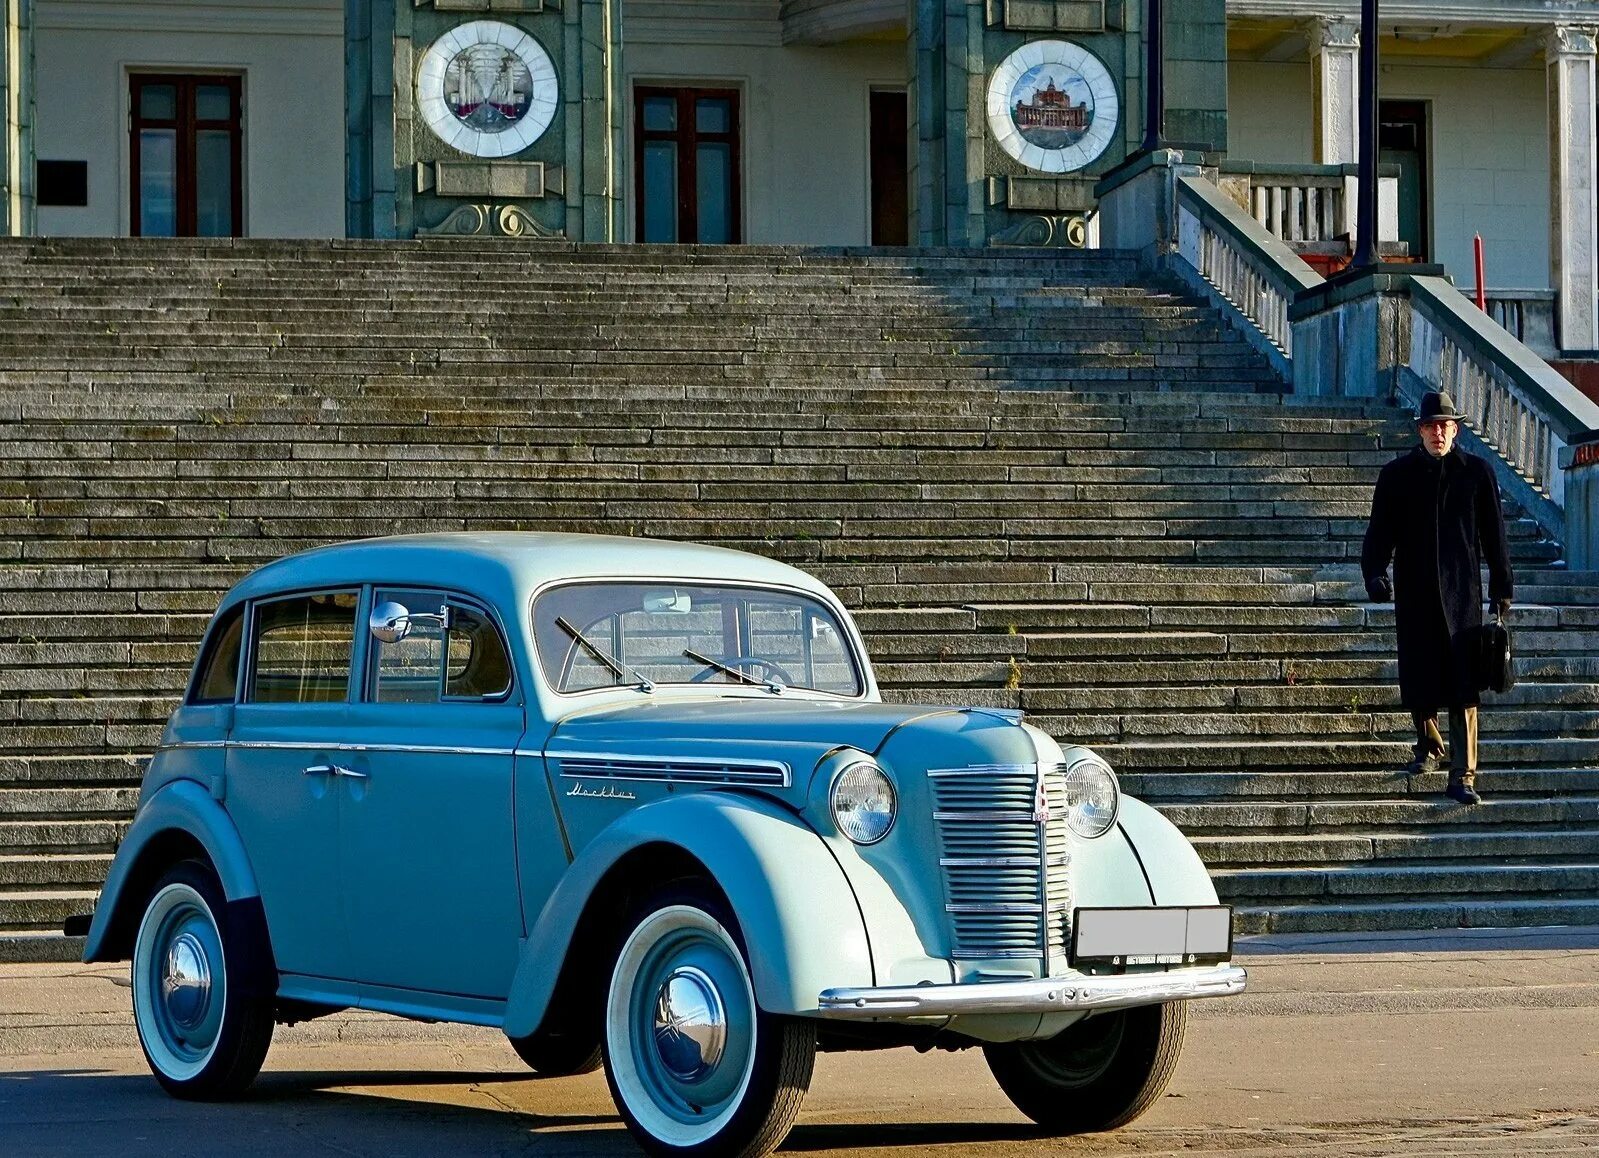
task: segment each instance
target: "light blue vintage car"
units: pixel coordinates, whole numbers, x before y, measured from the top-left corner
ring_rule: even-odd
[[[776,1147],[796,1118],[818,1049],[982,1047],[998,1083],[1023,1112],[1054,1134],[1107,1129],[1131,1121],[1157,1098],[1176,1066],[1189,999],[1240,993],[1245,971],[1229,963],[1232,925],[1191,845],[1155,811],[1121,794],[1112,769],[1084,747],[1062,746],[1009,711],[884,704],[852,619],[824,584],[791,567],[749,554],[686,544],[588,536],[497,533],[382,538],[315,550],[266,565],[228,592],[208,629],[184,703],[172,715],[88,931],[86,961],[130,960],[138,1037],[158,1082],[178,1097],[217,1098],[240,1093],[260,1070],[275,1025],[352,1007],[500,1028],[536,1072],[561,1076],[604,1067],[616,1103],[638,1142],[655,1155],[756,1155]]]

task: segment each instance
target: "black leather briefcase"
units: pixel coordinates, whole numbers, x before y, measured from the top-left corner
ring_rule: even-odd
[[[1469,654],[1476,671],[1476,685],[1479,689],[1502,693],[1510,691],[1515,683],[1511,635],[1503,620],[1497,616],[1492,621],[1483,623],[1473,630],[1469,646]]]

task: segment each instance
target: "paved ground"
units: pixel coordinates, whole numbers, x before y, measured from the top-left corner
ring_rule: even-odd
[[[1241,998],[1196,1005],[1182,1067],[1162,1103],[1132,1127],[1109,1137],[1042,1140],[997,1092],[978,1053],[823,1055],[803,1116],[785,1149],[813,1154],[1022,1156],[1039,1154],[1284,1156],[1599,1155],[1599,931],[1540,930],[1417,938],[1391,936],[1278,938],[1241,944],[1252,990]],[[610,1103],[602,1077],[534,1080],[494,1032],[351,1014],[279,1031],[254,1097],[230,1106],[196,1106],[168,1100],[147,1075],[130,1025],[125,967],[0,966],[0,1155],[359,1155],[636,1154]]]

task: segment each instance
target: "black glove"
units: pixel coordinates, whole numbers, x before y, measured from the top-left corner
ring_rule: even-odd
[[[1502,598],[1496,601],[1496,609],[1498,617],[1502,619],[1507,618],[1511,609],[1511,599],[1507,598]]]
[[[1377,575],[1366,580],[1366,589],[1371,602],[1391,602],[1393,598],[1392,584],[1386,575]]]

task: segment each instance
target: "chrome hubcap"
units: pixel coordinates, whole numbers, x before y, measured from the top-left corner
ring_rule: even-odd
[[[166,886],[150,902],[136,938],[132,975],[135,1017],[140,1037],[153,1066],[170,1078],[187,1081],[204,1068],[220,1040],[226,1002],[227,976],[221,936],[206,900],[191,886],[183,881]]]
[[[662,1065],[675,1078],[686,1083],[699,1082],[716,1068],[724,1053],[727,1037],[727,1014],[716,985],[703,970],[685,965],[676,968],[665,978],[656,995],[653,1034],[654,1044]]]
[[[185,931],[174,938],[167,951],[161,981],[161,993],[168,1015],[176,1026],[191,1030],[201,1023],[209,1005],[211,988],[211,968],[205,948],[193,932]]]

